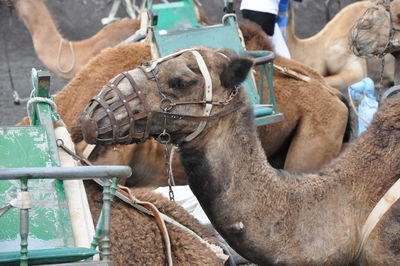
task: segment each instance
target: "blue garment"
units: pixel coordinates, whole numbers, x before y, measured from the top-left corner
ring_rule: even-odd
[[[288,16],[289,0],[281,0],[279,3],[279,9],[277,17],[277,22],[279,26],[283,36],[283,37],[286,42],[286,29],[288,22]]]
[[[363,117],[358,119],[358,135],[359,135],[366,130],[369,124],[372,120],[374,115],[378,108],[378,103],[374,94],[375,86],[374,88],[374,83],[371,79],[367,77],[360,81],[349,86],[348,89],[351,94],[351,98],[357,102],[364,94],[364,96],[358,106],[358,112],[360,117]]]

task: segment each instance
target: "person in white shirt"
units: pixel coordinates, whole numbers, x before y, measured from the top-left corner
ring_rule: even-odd
[[[274,45],[275,51],[277,54],[283,57],[290,58],[290,54],[285,41],[277,23],[276,24],[276,20],[279,8],[279,0],[242,0],[240,8],[243,18],[248,19],[260,25],[264,32],[271,37]]]

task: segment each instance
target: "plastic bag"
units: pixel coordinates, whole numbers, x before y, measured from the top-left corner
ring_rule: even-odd
[[[351,97],[355,101],[360,101],[357,109],[358,113],[358,135],[365,131],[372,120],[374,115],[378,108],[378,103],[374,94],[375,86],[374,88],[374,83],[371,79],[367,77],[359,82],[353,84],[348,87]]]

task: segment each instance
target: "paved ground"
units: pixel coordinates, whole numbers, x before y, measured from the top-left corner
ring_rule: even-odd
[[[39,69],[44,69],[43,65],[36,56],[34,51],[29,33],[22,22],[17,17],[15,12],[10,13],[8,9],[4,4],[0,4],[0,125],[11,125],[17,123],[26,113],[25,104],[14,105],[11,92],[12,84],[21,97],[28,97],[31,90],[30,72],[32,67]],[[100,19],[108,14],[112,0],[48,0],[47,2],[52,14],[64,36],[71,40],[79,40],[87,38],[94,34],[102,27]],[[325,24],[328,19],[344,6],[355,1],[351,0],[303,0],[302,4],[295,2],[296,22],[296,33],[301,37],[308,37],[319,31]],[[202,2],[207,13],[213,22],[219,22],[221,17],[223,0],[203,0]],[[67,82],[53,75],[52,80],[52,93],[62,88]]]

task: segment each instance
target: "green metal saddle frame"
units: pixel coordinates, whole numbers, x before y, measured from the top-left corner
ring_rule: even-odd
[[[163,57],[176,51],[176,50],[196,46],[203,46],[215,49],[229,48],[240,54],[258,58],[258,65],[260,65],[260,80],[258,84],[258,88],[263,88],[266,76],[269,90],[268,95],[268,103],[264,104],[262,101],[263,97],[263,89],[258,90],[252,74],[244,81],[243,86],[246,90],[249,100],[253,105],[256,125],[260,126],[271,123],[278,122],[283,120],[283,114],[279,112],[277,106],[273,90],[273,64],[274,54],[269,51],[246,51],[240,36],[236,21],[236,17],[233,12],[233,0],[225,1],[225,10],[226,14],[223,18],[221,24],[210,26],[202,26],[196,18],[195,6],[192,0],[184,0],[171,3],[161,4],[153,4],[152,1],[147,1],[146,6],[149,11],[150,22],[152,26],[152,35],[159,57]]]
[[[129,167],[116,166],[74,167],[60,167],[60,160],[58,154],[54,130],[53,121],[58,119],[50,104],[43,102],[35,102],[30,109],[31,126],[0,126],[0,208],[9,204],[21,191],[29,194],[31,206],[16,208],[3,208],[7,211],[0,214],[0,265],[27,265],[55,263],[67,263],[90,258],[99,253],[96,249],[97,243],[90,248],[74,247],[71,220],[63,184],[64,179],[78,179],[101,178],[109,181],[110,175],[120,177],[130,175]],[[32,97],[39,97],[50,99],[50,74],[46,71],[40,71],[32,70],[32,76],[33,86]],[[105,200],[103,206],[102,216],[99,220],[99,224],[107,224],[104,229],[109,231],[109,211],[111,202],[110,187],[111,182],[107,181]],[[99,227],[96,233],[97,240],[103,228]],[[109,239],[107,231],[104,236]],[[101,264],[97,260],[94,264]]]

